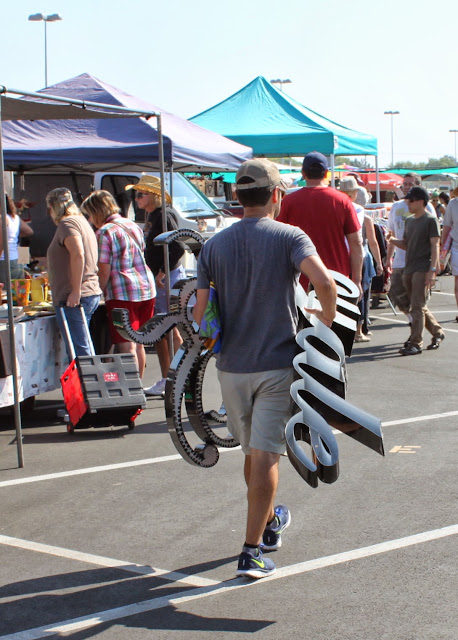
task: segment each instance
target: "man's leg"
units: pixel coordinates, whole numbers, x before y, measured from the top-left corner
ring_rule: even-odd
[[[455,276],[455,297],[457,306],[458,308],[458,276]]]
[[[246,543],[257,547],[261,542],[263,533],[267,523],[274,519],[274,501],[278,486],[279,466],[280,455],[251,448],[251,455],[245,457],[250,460],[247,479],[247,464],[245,464],[245,475],[248,489],[247,493],[248,505],[246,536]]]
[[[406,288],[403,276],[404,269],[396,268],[392,270],[391,279],[391,286],[389,294],[393,304],[397,306],[401,312],[409,316],[410,300],[410,296],[408,291]]]
[[[421,348],[422,348],[423,344],[422,336],[425,325],[425,311],[427,307],[426,303],[427,291],[425,281],[426,273],[422,272],[417,272],[410,274],[411,280],[411,292],[410,297],[412,321],[411,334],[411,343]]]

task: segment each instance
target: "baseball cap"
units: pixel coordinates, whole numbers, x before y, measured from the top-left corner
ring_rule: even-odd
[[[242,190],[267,187],[279,187],[284,188],[279,171],[276,165],[266,159],[257,158],[244,162],[239,168],[236,175],[236,190]],[[244,177],[251,178],[253,182],[239,184],[239,180]]]
[[[353,176],[346,176],[340,179],[340,190],[344,192],[348,192],[355,191],[358,189],[358,184],[356,180]]]
[[[320,168],[325,171],[329,169],[327,158],[322,154],[318,152],[314,151],[307,154],[304,158],[302,167],[304,171],[314,168]]]
[[[422,187],[416,186],[411,188],[408,193],[404,197],[404,199],[409,200],[424,200],[429,201],[429,195],[427,190]]]

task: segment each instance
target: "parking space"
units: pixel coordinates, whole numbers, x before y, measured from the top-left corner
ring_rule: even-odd
[[[372,312],[372,342],[356,344],[348,366],[349,383],[348,400],[380,417],[384,423],[385,459],[342,434],[337,435],[340,454],[340,476],[336,484],[309,488],[286,459],[282,460],[278,502],[288,504],[293,516],[281,549],[274,554],[278,570],[274,576],[254,583],[233,577],[244,534],[246,506],[240,450],[225,450],[214,468],[203,469],[186,464],[177,453],[167,431],[162,400],[151,398],[134,431],[84,430],[69,436],[55,415],[59,392],[40,397],[34,415],[24,419],[25,469],[16,469],[14,433],[4,422],[0,430],[0,500],[3,515],[0,530],[0,640],[27,640],[43,638],[168,638],[234,638],[254,634],[273,640],[285,635],[334,640],[456,640],[458,521],[457,513],[456,462],[458,413],[456,352],[458,336],[452,278],[441,278],[441,291],[432,295],[431,307],[445,327],[446,339],[439,350],[408,358],[396,354],[408,334],[408,325],[385,305]],[[218,388],[210,371],[205,390],[206,401],[216,409],[219,402]],[[148,355],[147,381],[153,380],[157,367],[155,355]]]

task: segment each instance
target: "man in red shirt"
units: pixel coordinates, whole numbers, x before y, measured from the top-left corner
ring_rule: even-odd
[[[300,227],[310,237],[326,267],[351,278],[361,291],[361,280],[363,255],[362,251],[361,226],[350,198],[345,194],[329,187],[326,177],[328,166],[327,158],[319,152],[311,152],[304,157],[302,174],[306,182],[306,187],[288,195],[283,200],[278,221]],[[301,283],[306,289],[308,285],[307,280],[301,276]]]

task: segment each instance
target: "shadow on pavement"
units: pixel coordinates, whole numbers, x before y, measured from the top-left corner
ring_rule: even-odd
[[[91,570],[60,574],[11,583],[0,588],[0,597],[5,599],[0,626],[0,633],[4,635],[44,626],[57,624],[65,621],[147,601],[163,598],[185,596],[188,591],[195,591],[196,587],[168,581],[161,577],[136,575],[117,568],[100,568]],[[219,631],[253,633],[271,625],[275,621],[209,617],[191,614],[178,609],[166,601],[156,609],[102,623],[90,628],[66,632],[65,637],[77,640],[94,636],[113,626],[123,626],[133,628],[202,631]],[[208,569],[235,561],[236,556],[176,570],[181,573],[187,573],[189,568]],[[219,588],[225,583],[219,583],[213,586],[202,587],[203,595]]]

